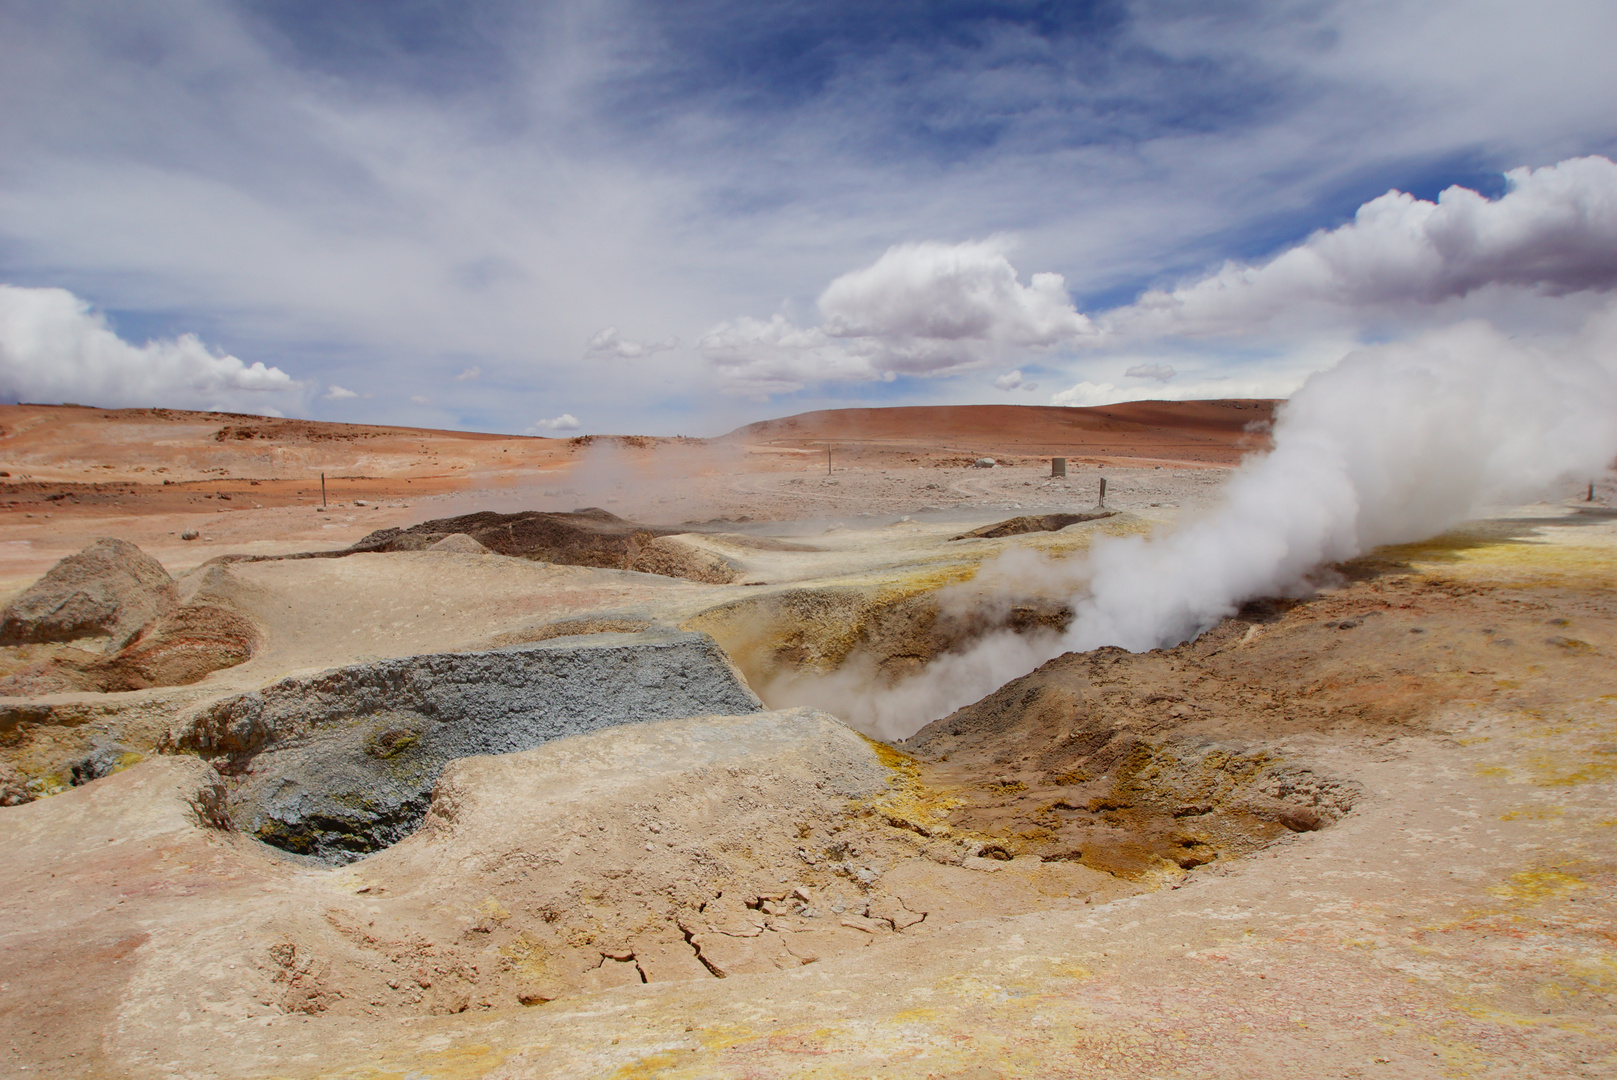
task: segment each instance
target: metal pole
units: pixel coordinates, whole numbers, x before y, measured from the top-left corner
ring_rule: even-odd
[[[324,472],[321,472],[321,485],[322,507],[327,506],[326,497],[326,489]]]

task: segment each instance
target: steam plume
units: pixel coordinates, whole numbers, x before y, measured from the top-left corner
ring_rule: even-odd
[[[1117,645],[1136,651],[1173,645],[1198,635],[1256,596],[1302,593],[1313,570],[1383,545],[1425,539],[1472,517],[1487,506],[1532,500],[1557,479],[1600,472],[1617,456],[1617,308],[1593,317],[1578,338],[1555,352],[1514,342],[1484,323],[1469,322],[1401,343],[1354,352],[1309,380],[1278,413],[1271,453],[1248,461],[1233,475],[1217,508],[1171,533],[1153,538],[1100,539],[1082,564],[1035,563],[1024,553],[979,575],[978,588],[1048,592],[1052,582],[1067,587],[1076,616],[1065,635],[989,635],[964,653],[941,657],[920,674],[887,687],[857,663],[823,679],[786,683],[774,696],[818,704],[882,738],[901,738],[1063,652]]]

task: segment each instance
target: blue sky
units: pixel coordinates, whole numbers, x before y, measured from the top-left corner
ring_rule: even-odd
[[[1617,15],[1608,4],[1356,3],[481,3],[184,0],[136,5],[10,0],[0,17],[0,380],[10,397],[229,407],[335,419],[513,431],[714,433],[752,419],[829,405],[985,401],[1086,403],[1127,397],[1283,393],[1351,347],[1478,315],[1522,336],[1568,334],[1610,294],[1605,262],[1554,228],[1557,213],[1600,214],[1609,178],[1598,168],[1545,173],[1507,208],[1505,171],[1614,154]],[[1267,275],[1264,298],[1213,313],[1193,287],[1231,262],[1257,268],[1334,228],[1392,188],[1429,200],[1454,184],[1479,191],[1486,206],[1460,215],[1477,245],[1500,232],[1488,222],[1526,220],[1552,240],[1521,240],[1512,259],[1566,249],[1533,278],[1473,244],[1452,266],[1363,232],[1326,277]],[[1371,262],[1398,290],[1352,277]],[[1425,228],[1425,210],[1402,208],[1404,225]],[[1141,304],[1151,289],[1180,314]]]

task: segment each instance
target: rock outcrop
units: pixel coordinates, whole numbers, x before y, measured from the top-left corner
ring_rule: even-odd
[[[567,513],[527,511],[509,515],[486,511],[444,519],[434,519],[410,527],[376,530],[340,554],[426,550],[454,535],[468,536],[487,550],[504,555],[541,561],[628,570],[651,539],[678,531],[630,522],[600,508],[586,508]]]
[[[1116,516],[1115,510],[1078,514],[1064,513],[1020,516],[985,526],[950,538],[954,541],[972,539],[994,539],[1037,532],[1055,532],[1074,524],[1104,519]]]
[[[643,572],[715,584],[733,583],[739,575],[739,567],[728,558],[679,539],[677,530],[625,520],[601,508],[584,508],[568,513],[529,511],[513,514],[482,512],[445,519],[435,519],[406,528],[389,528],[375,531],[347,549],[299,554],[294,558],[332,558],[364,553],[432,550],[465,553],[492,553],[543,562]]]
[[[177,587],[162,565],[131,542],[105,537],[61,561],[0,613],[0,646],[39,643],[62,643],[87,638],[108,637],[104,651],[114,654],[130,643],[142,629],[177,603]]]
[[[639,634],[603,634],[473,653],[427,655],[385,660],[294,678],[208,706],[170,736],[169,747],[209,756],[229,779],[228,813],[239,829],[275,846],[330,862],[346,862],[401,840],[419,825],[444,764],[456,758],[533,749],[549,741],[616,725],[699,715],[752,713],[763,707],[711,639],[701,634],[656,631]]]
[[[258,629],[247,616],[198,592],[181,605],[179,587],[158,562],[127,541],[106,538],[59,563],[0,614],[0,645],[7,653],[0,661],[0,696],[31,696],[67,692],[112,692],[191,684],[218,670],[240,664],[252,656],[262,639]],[[83,647],[85,639],[107,638],[100,653]]]

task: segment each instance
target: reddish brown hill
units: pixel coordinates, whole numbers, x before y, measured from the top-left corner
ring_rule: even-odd
[[[1266,430],[1278,402],[1267,398],[1178,402],[1142,401],[1087,408],[1048,406],[980,405],[855,408],[812,412],[746,425],[725,437],[752,444],[807,448],[827,444],[918,452],[1120,458],[1138,458],[1223,464],[1236,462],[1244,454],[1267,445]]]

